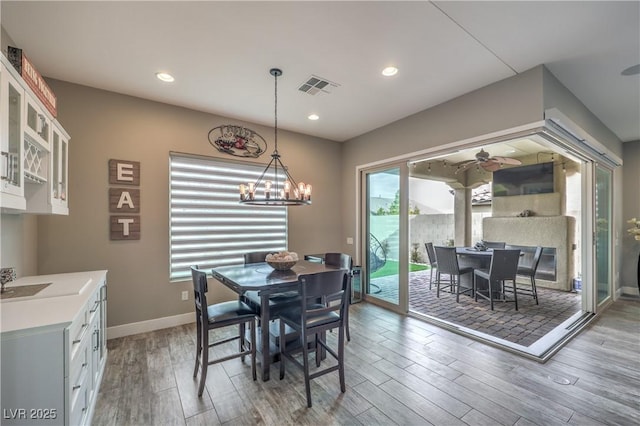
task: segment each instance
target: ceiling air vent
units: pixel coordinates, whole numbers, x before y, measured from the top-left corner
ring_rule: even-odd
[[[330,81],[324,78],[315,75],[311,75],[306,81],[299,86],[298,90],[299,90],[313,96],[323,93],[327,94],[331,93],[333,89],[340,86],[339,84]]]

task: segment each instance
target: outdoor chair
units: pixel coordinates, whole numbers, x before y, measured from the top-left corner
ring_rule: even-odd
[[[494,249],[492,255],[489,271],[477,269],[474,272],[474,277],[473,284],[475,296],[475,301],[477,301],[479,296],[490,301],[490,309],[494,310],[495,293],[500,293],[502,297],[498,300],[513,302],[515,303],[515,309],[518,310],[516,286],[516,276],[520,254],[520,250],[508,250]],[[505,281],[512,281],[514,300],[506,300],[504,289],[505,287]],[[488,282],[487,289],[480,289],[478,286],[478,278],[482,278]]]
[[[435,246],[435,254],[438,267],[436,275],[437,296],[439,299],[440,288],[442,287],[449,288],[451,293],[456,292],[456,301],[459,302],[459,297],[460,293],[470,292],[473,297],[473,286],[461,291],[460,279],[461,275],[474,272],[472,267],[464,267],[460,268],[455,247],[447,247]],[[442,277],[443,274],[448,275],[449,279],[445,281]]]
[[[432,287],[433,277],[433,273],[434,269],[437,269],[437,264],[435,252],[434,247],[432,242],[427,242],[429,243],[425,243],[425,244],[428,260],[430,267],[430,274],[429,289],[430,291]]]
[[[537,246],[533,254],[527,253],[523,256],[520,257],[517,271],[517,275],[529,278],[530,282],[530,288],[523,287],[517,283],[516,286],[516,291],[525,294],[532,295],[538,305],[539,305],[535,277],[543,250],[543,247]],[[505,288],[505,291],[512,291],[506,288]]]

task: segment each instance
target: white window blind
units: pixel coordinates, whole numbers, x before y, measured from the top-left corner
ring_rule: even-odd
[[[191,279],[190,266],[197,265],[204,270],[243,262],[243,254],[247,252],[272,250],[276,251],[285,250],[287,246],[287,208],[272,206],[267,207],[243,205],[239,204],[239,192],[238,187],[240,183],[254,182],[263,171],[265,166],[224,160],[215,158],[191,156],[184,154],[171,153],[170,158],[170,279],[174,281]]]

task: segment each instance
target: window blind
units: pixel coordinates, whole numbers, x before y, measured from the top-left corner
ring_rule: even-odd
[[[239,192],[238,187],[240,183],[254,182],[264,170],[265,166],[213,158],[171,153],[170,158],[170,280],[177,281],[191,279],[190,266],[196,265],[205,270],[217,267],[243,263],[243,254],[250,251],[285,250],[287,246],[287,207],[271,206],[267,207],[243,205],[239,204]]]

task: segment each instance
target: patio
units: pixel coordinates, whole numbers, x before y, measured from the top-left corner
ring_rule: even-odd
[[[469,295],[460,295],[460,303],[456,303],[456,295],[440,291],[440,298],[436,298],[436,288],[429,289],[430,271],[426,270],[409,273],[409,311],[430,316],[524,346],[529,346],[576,313],[581,310],[581,296],[577,293],[549,289],[538,286],[539,305],[531,296],[519,294],[518,301],[519,310],[517,312],[513,303],[496,302],[492,312],[487,300],[475,300]],[[398,299],[397,276],[387,276],[372,280],[371,292],[373,296],[396,303]]]

